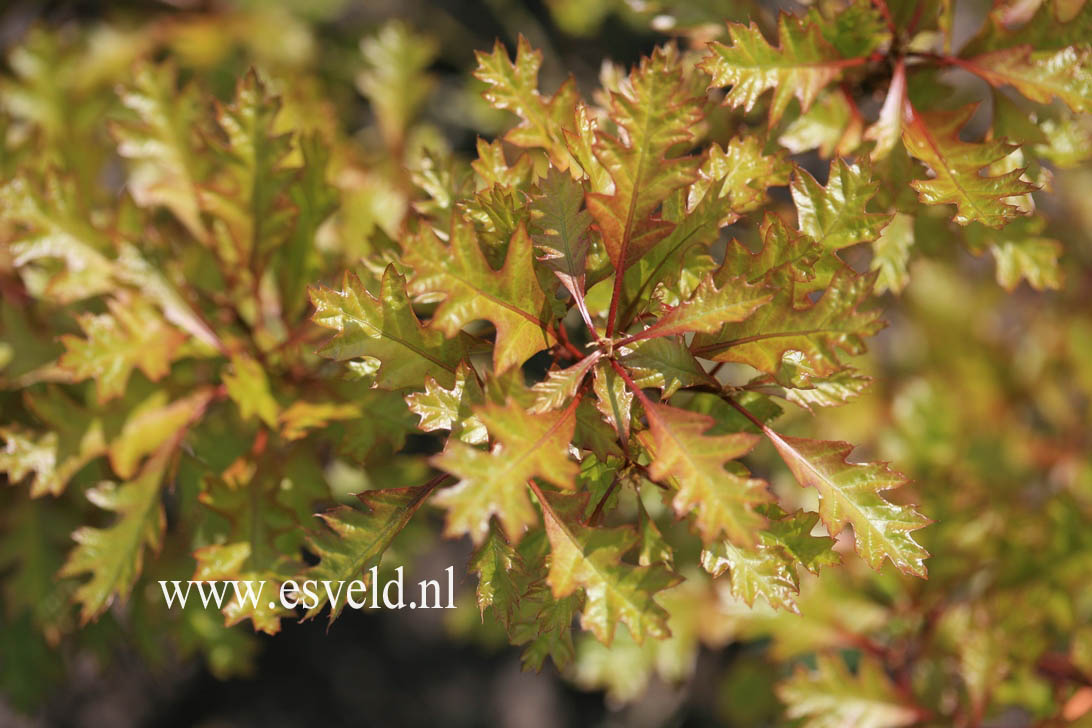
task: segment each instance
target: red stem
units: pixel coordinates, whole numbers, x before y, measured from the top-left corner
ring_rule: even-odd
[[[569,340],[567,332],[564,327],[564,324],[560,323],[557,328],[558,332],[557,336],[555,337],[570,354],[574,356],[578,361],[583,359],[586,357],[586,353],[581,351],[574,346]]]
[[[624,270],[617,270],[615,274],[615,278],[605,334],[607,338],[612,337],[614,332],[618,308],[624,276]]]
[[[612,358],[608,360],[612,366],[627,385],[647,409],[654,404],[644,393],[629,375],[621,365]]]
[[[592,513],[585,522],[589,526],[594,525],[601,514],[605,504],[620,482],[619,478],[616,476],[612,481],[610,485],[598,503]]]
[[[881,14],[883,16],[889,30],[894,35],[898,33],[890,10],[885,0],[873,0],[873,3],[877,8]]]
[[[732,398],[726,396],[722,398],[742,414],[764,433],[769,435],[770,431],[767,425],[754,416],[751,412],[738,403]]]

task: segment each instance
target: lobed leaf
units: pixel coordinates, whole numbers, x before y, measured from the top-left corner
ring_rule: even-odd
[[[759,308],[773,299],[773,294],[764,286],[750,284],[745,280],[739,279],[726,281],[718,290],[711,276],[707,276],[688,299],[665,311],[653,325],[628,338],[629,341],[699,332],[704,333],[714,333],[726,324],[743,321],[750,316]]]
[[[497,442],[489,452],[472,447],[460,441],[449,439],[444,451],[431,459],[432,465],[459,478],[455,485],[438,493],[433,502],[448,509],[445,534],[449,536],[470,535],[475,544],[481,544],[489,533],[490,518],[496,514],[510,542],[518,543],[526,529],[534,525],[538,519],[527,494],[528,481],[538,476],[562,489],[573,489],[578,466],[569,460],[568,449],[574,433],[576,400],[562,412],[529,413],[513,399],[502,405],[489,403],[473,410]]]
[[[406,251],[406,262],[415,270],[408,289],[411,294],[442,301],[429,326],[443,332],[449,338],[458,337],[463,327],[476,319],[490,320],[496,328],[496,340],[493,347],[493,361],[496,372],[500,373],[523,364],[532,355],[555,343],[547,301],[533,268],[532,242],[524,225],[520,224],[509,243],[503,267],[495,271],[488,263],[469,224],[455,218],[450,231],[450,248],[444,245],[430,229],[422,230]],[[440,380],[450,383],[451,377]]]
[[[677,489],[672,499],[672,506],[680,519],[693,512],[696,529],[705,545],[712,543],[724,535],[730,541],[742,545],[755,544],[758,530],[765,526],[766,520],[755,507],[773,501],[765,482],[726,469],[726,464],[750,451],[760,438],[749,433],[737,433],[715,436],[705,434],[714,424],[713,417],[647,401],[644,406],[650,428],[637,436],[652,458],[648,473],[653,479],[672,485]]]
[[[533,49],[521,33],[518,38],[515,56],[510,60],[506,50],[498,39],[492,53],[475,52],[478,64],[473,76],[489,85],[484,97],[496,108],[508,110],[520,117],[522,122],[506,134],[507,140],[519,146],[541,148],[547,151],[553,164],[561,171],[569,171],[575,176],[582,171],[569,152],[565,132],[573,127],[578,94],[573,79],[566,81],[551,98],[545,99],[538,91],[538,73],[542,63],[542,53]]]
[[[699,65],[712,76],[712,87],[731,87],[725,97],[725,104],[750,111],[766,90],[773,89],[768,119],[770,127],[777,125],[794,95],[799,100],[802,111],[806,112],[824,87],[842,76],[844,69],[862,64],[873,43],[869,43],[857,50],[860,56],[846,57],[822,35],[820,23],[813,16],[806,19],[783,13],[778,18],[778,48],[771,46],[754,23],[749,26],[728,22],[730,46],[715,42],[711,44],[711,54]]]
[[[356,495],[364,507],[339,506],[319,515],[328,528],[308,535],[307,546],[320,560],[306,572],[306,577],[335,583],[362,579],[369,583],[368,569],[379,565],[382,555],[433,491],[438,480],[416,487],[366,491]],[[303,617],[309,619],[317,615],[329,600],[323,589],[319,594],[319,603]],[[330,605],[330,622],[337,618],[346,602],[344,598]]]
[[[82,624],[97,619],[118,597],[123,601],[127,598],[143,568],[145,547],[157,552],[161,546],[166,520],[160,498],[160,487],[176,442],[172,440],[162,447],[145,465],[135,479],[119,486],[105,481],[87,493],[87,498],[99,508],[115,512],[118,519],[109,527],[104,529],[82,526],[71,535],[77,543],[59,572],[59,576],[66,577],[90,574],[91,578],[79,585],[73,597],[81,605],[80,616]]]
[[[452,386],[459,363],[466,357],[468,349],[467,337],[456,330],[452,338],[445,338],[444,334],[420,323],[406,294],[406,280],[389,264],[381,280],[379,298],[370,294],[356,275],[349,273],[345,275],[340,291],[322,287],[311,289],[311,298],[315,308],[313,319],[319,325],[337,332],[319,352],[338,361],[370,356],[380,362],[375,381],[376,386],[389,389],[420,387],[428,376],[444,385]]]
[[[965,226],[974,220],[995,229],[1005,224],[1019,213],[1017,207],[1006,200],[1026,194],[1036,189],[1035,185],[1022,179],[1023,170],[1017,169],[995,176],[982,176],[982,169],[1000,161],[1013,151],[1013,145],[1000,140],[972,143],[961,141],[958,133],[975,111],[974,104],[955,111],[920,112],[907,103],[902,139],[909,153],[929,166],[934,174],[932,179],[915,179],[910,184],[918,191],[920,202],[931,205],[952,204],[956,206],[955,222]]]
[[[168,374],[170,366],[185,338],[184,334],[167,324],[154,308],[140,298],[119,297],[107,300],[107,313],[101,314],[84,313],[78,319],[84,338],[69,334],[60,338],[66,349],[59,361],[60,367],[69,372],[75,380],[94,379],[98,401],[104,403],[123,394],[133,370],[139,368],[151,381],[158,381]]]
[[[699,161],[695,157],[670,154],[673,148],[692,140],[692,128],[701,118],[700,111],[692,101],[678,53],[670,46],[657,50],[629,75],[628,82],[611,95],[610,118],[618,128],[618,136],[601,131],[597,133],[593,152],[609,175],[611,187],[591,188],[586,198],[588,210],[596,222],[616,274],[616,289],[621,286],[621,276],[633,263],[670,233],[674,225],[657,214],[658,209],[672,192],[693,181]]]
[[[802,719],[804,728],[837,728],[850,725],[866,728],[898,728],[916,723],[921,719],[920,711],[901,696],[885,672],[882,664],[872,657],[866,656],[860,660],[856,675],[851,674],[839,656],[821,655],[817,659],[817,669],[813,672],[804,667],[798,668],[790,679],[778,686],[778,695],[786,703],[788,717]]]
[[[840,266],[819,301],[799,307],[795,304],[797,282],[791,280],[778,289],[771,301],[745,321],[725,325],[717,334],[698,334],[690,348],[694,355],[715,360],[744,363],[775,376],[780,374],[783,357],[789,352],[799,352],[815,377],[824,377],[835,373],[843,367],[838,351],[859,355],[864,349],[863,338],[875,334],[882,326],[877,312],[859,310],[871,293],[875,279],[875,275],[857,275],[849,268]]]
[[[194,86],[190,85],[178,89],[177,72],[172,64],[144,65],[137,69],[131,84],[120,91],[121,103],[134,114],[135,118],[117,120],[111,126],[111,131],[118,144],[118,154],[130,161],[128,186],[137,204],[147,207],[162,206],[168,208],[197,240],[206,241],[209,234],[201,215],[199,187],[206,173],[206,165],[196,146],[194,131],[200,127],[200,97]]]
[[[811,174],[801,168],[797,167],[790,190],[796,207],[800,230],[829,250],[838,250],[858,243],[875,241],[891,219],[891,215],[865,211],[879,187],[879,183],[871,178],[868,170],[840,159],[831,163],[827,186],[822,188]]]
[[[633,566],[620,561],[625,554],[637,545],[638,536],[632,528],[588,528],[582,524],[579,514],[584,511],[587,494],[567,496],[543,493],[540,503],[551,548],[548,581],[555,599],[564,599],[581,588],[586,596],[580,624],[606,645],[612,642],[617,625],[623,622],[638,645],[648,636],[661,638],[668,637],[667,612],[654,600],[657,593],[678,583],[679,577],[661,565]]]
[[[766,433],[800,484],[816,488],[820,497],[819,515],[832,535],[837,536],[847,524],[852,525],[859,555],[873,568],[878,569],[886,557],[903,573],[926,578],[924,560],[929,554],[912,537],[911,532],[927,526],[931,522],[910,506],[899,506],[884,499],[879,493],[906,484],[906,479],[882,463],[859,464],[846,462],[846,458],[854,447],[850,443],[813,440],[779,435],[766,427]]]
[[[452,436],[471,445],[479,445],[488,442],[488,432],[478,417],[473,414],[472,408],[484,403],[484,395],[475,373],[463,362],[455,371],[455,382],[451,389],[444,389],[433,377],[425,377],[425,391],[409,393],[405,398],[409,410],[420,417],[419,428],[426,432],[450,430]]]

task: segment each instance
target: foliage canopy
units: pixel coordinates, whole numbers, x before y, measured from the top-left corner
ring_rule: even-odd
[[[291,611],[230,602],[219,619],[196,608],[169,613],[152,586],[160,579],[356,579],[424,551],[435,533],[428,512],[443,514],[442,536],[470,539],[477,600],[536,671],[546,663],[622,702],[637,696],[650,677],[685,678],[699,646],[770,635],[774,658],[819,655],[778,683],[787,716],[810,726],[972,725],[1008,705],[1041,717],[1065,714],[1091,674],[1092,609],[1072,595],[1087,571],[1089,349],[1092,329],[1078,283],[1065,288],[1057,226],[1039,209],[1053,184],[1091,156],[1092,6],[1084,2],[1000,3],[964,47],[953,50],[953,3],[848,0],[714,30],[694,21],[627,71],[607,63],[590,97],[571,78],[549,93],[539,83],[544,57],[526,38],[476,54],[478,91],[509,127],[465,161],[418,117],[431,89],[435,43],[394,22],[365,40],[358,82],[376,122],[365,142],[347,135],[324,81],[292,58],[253,45],[244,12],[216,28],[179,16],[153,36],[118,37],[109,55],[91,39],[35,31],[12,53],[3,86],[0,221],[2,444],[0,467],[9,480],[1,545],[5,649],[50,672],[58,644],[99,639],[116,622],[204,656],[220,676],[245,671],[253,646],[236,624],[275,634]],[[1055,305],[1010,338],[984,336],[973,306],[1008,306],[1002,292],[955,272],[956,247],[992,255],[1001,288],[1057,289]],[[915,352],[875,386],[866,346],[884,328],[883,305],[897,307]],[[1029,517],[996,502],[1047,465],[1058,494]],[[820,431],[838,419],[798,417],[860,399],[861,416],[844,420],[869,452]],[[225,59],[193,51],[196,43],[243,46],[255,65],[224,88]],[[1028,632],[1019,613],[1025,580],[1060,605]],[[1040,347],[1013,384],[1003,367],[1024,336]],[[948,84],[952,73],[983,80],[986,106]],[[21,705],[35,701],[33,685],[6,674],[0,682]],[[1041,414],[979,435],[1024,403]],[[978,559],[1012,572],[963,582]],[[1033,389],[1045,369],[1066,373],[1051,385]],[[881,435],[861,422],[895,420]],[[1071,386],[1085,409],[1066,410]]]

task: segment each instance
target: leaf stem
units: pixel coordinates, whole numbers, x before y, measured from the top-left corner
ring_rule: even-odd
[[[454,477],[445,472],[441,472],[420,486],[426,489],[430,493],[445,482],[445,481]],[[361,494],[355,494],[359,496]]]
[[[593,526],[601,515],[606,503],[610,496],[615,491],[620,481],[616,474],[608,488],[597,504],[590,516],[585,521],[586,525]]]
[[[627,385],[633,392],[646,408],[654,404],[644,393],[642,389],[638,386],[625,370],[613,357],[607,360]]]
[[[605,333],[607,338],[613,336],[621,293],[624,275],[624,269],[620,270],[616,270],[612,295],[609,311],[607,319],[607,324]]]
[[[574,356],[577,361],[583,360],[587,356],[586,352],[582,352],[572,344],[568,337],[564,324],[559,322],[557,329],[557,334],[555,337],[570,355]]]
[[[737,402],[730,396],[724,395],[722,398],[729,404],[743,415],[764,433],[769,436],[771,432],[768,426],[756,417],[748,410]]]

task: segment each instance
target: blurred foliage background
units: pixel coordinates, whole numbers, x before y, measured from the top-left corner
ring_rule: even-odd
[[[1049,236],[1065,243],[1059,291],[1005,290],[996,285],[992,262],[952,245],[942,229],[916,242],[923,251],[904,293],[886,297],[889,328],[874,340],[862,368],[876,379],[867,395],[846,408],[789,414],[803,431],[860,443],[863,456],[890,460],[914,479],[921,510],[938,522],[920,534],[932,557],[928,582],[869,570],[855,559],[803,589],[799,616],[756,609],[715,615],[723,649],[686,653],[583,641],[575,685],[546,670],[539,676],[519,672],[519,656],[474,610],[469,576],[460,580],[462,607],[453,618],[440,612],[346,614],[327,634],[322,623],[286,624],[276,638],[223,628],[216,613],[196,617],[182,638],[163,645],[152,607],[123,622],[108,616],[75,634],[75,615],[57,612],[56,585],[5,581],[0,644],[0,725],[162,725],[419,724],[443,720],[448,725],[774,725],[782,719],[774,686],[821,649],[840,648],[853,660],[879,659],[900,688],[932,695],[935,705],[967,705],[962,725],[1016,726],[1087,719],[1092,689],[1092,333],[1092,169],[1083,163],[1092,150],[1079,148],[1036,201],[1052,218]],[[38,150],[33,167],[65,169],[84,210],[117,197],[124,175],[110,125],[130,112],[116,86],[130,83],[139,61],[170,59],[182,81],[195,80],[225,103],[251,65],[260,68],[285,100],[278,124],[318,135],[332,149],[329,173],[341,208],[320,236],[320,258],[309,263],[310,280],[331,279],[396,230],[419,193],[407,170],[436,171],[437,159],[465,165],[479,136],[491,140],[512,122],[481,100],[482,85],[471,77],[475,52],[523,34],[544,53],[543,86],[555,89],[570,72],[586,94],[617,64],[627,66],[670,36],[695,47],[721,34],[724,20],[756,19],[767,32],[773,25],[774,5],[726,0],[385,1],[317,0],[178,2],[13,2],[0,11],[0,43],[5,59],[0,88],[0,172],[6,180]],[[53,574],[63,558],[73,523],[64,502],[31,501],[13,488],[0,489],[0,569],[13,570],[33,539],[52,543],[37,573]],[[18,382],[57,347],[29,331],[36,323],[20,316],[10,257],[0,248],[0,356],[5,382]],[[391,561],[414,561],[425,574],[466,559],[463,544],[434,542],[421,529]],[[377,476],[342,462],[321,474],[337,493],[359,490]],[[957,37],[973,33],[988,7],[974,2],[957,4]],[[4,421],[19,419],[27,406],[19,391],[0,391]],[[695,607],[679,635],[710,628]],[[985,88],[957,80],[957,94],[985,96]],[[826,167],[813,152],[801,159],[818,174]]]

